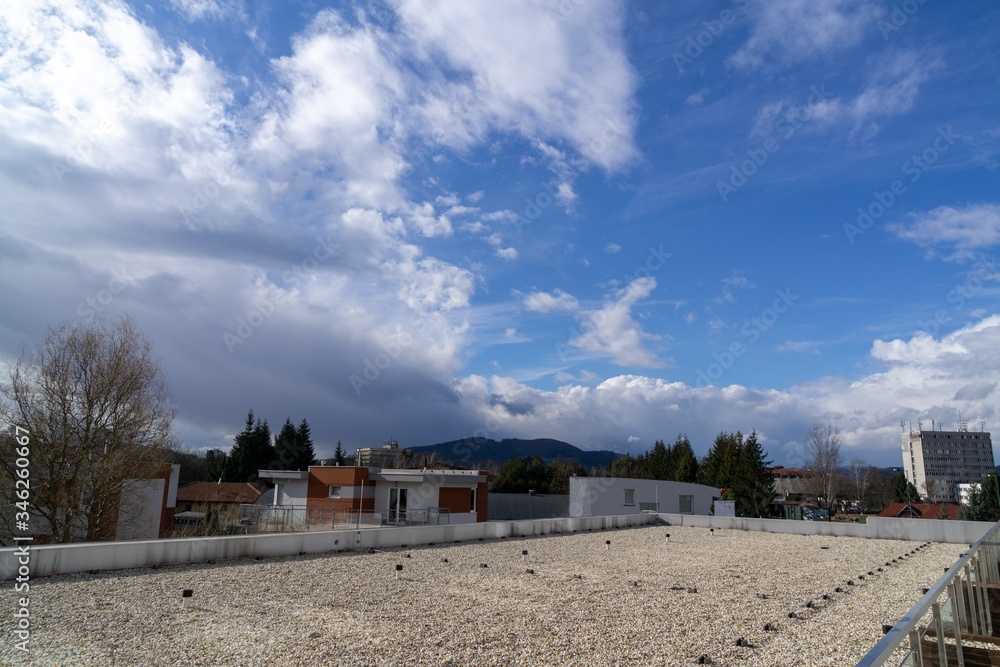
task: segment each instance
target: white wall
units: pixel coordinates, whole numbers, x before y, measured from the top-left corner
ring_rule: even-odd
[[[484,522],[456,525],[418,526],[355,530],[349,529],[323,531],[118,542],[98,542],[30,547],[32,577],[98,570],[141,568],[158,565],[231,559],[261,556],[267,557],[308,553],[321,553],[344,549],[390,548],[405,545],[439,544],[488,538],[497,538],[615,529],[653,524],[656,520],[656,514],[544,519],[532,521]],[[17,576],[17,558],[12,547],[0,550],[0,579],[12,579]]]
[[[307,506],[308,479],[300,480],[275,480],[275,502],[277,503],[278,494],[276,489],[280,486],[283,490],[283,497],[280,504],[283,506]]]
[[[439,507],[439,495],[441,484],[428,482],[378,482],[375,491],[375,510],[380,511],[388,510],[389,488],[407,489],[407,510],[421,510]],[[476,522],[478,513],[474,512],[453,513],[449,514],[449,522],[453,524]],[[446,481],[447,488],[467,488],[471,490],[477,489],[477,483],[462,484],[460,479]],[[477,498],[477,505],[482,502],[488,502],[487,498]]]
[[[740,518],[670,514],[662,514],[663,518],[673,525],[695,526],[711,528],[811,535],[850,536],[867,538],[924,541],[957,544],[974,544],[996,524],[985,522],[878,517],[869,517],[867,524],[827,521],[800,521],[777,519]]]
[[[578,517],[640,513],[640,503],[658,503],[659,512],[680,513],[680,495],[693,495],[692,514],[709,514],[713,498],[722,494],[720,489],[703,485],[679,482],[605,477],[570,477],[569,513],[571,517]],[[634,489],[634,505],[625,505],[625,489]]]

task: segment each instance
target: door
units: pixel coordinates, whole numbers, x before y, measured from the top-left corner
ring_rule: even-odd
[[[406,519],[407,499],[407,489],[403,488],[389,488],[389,498],[388,507],[389,511],[388,518],[388,523],[405,523]]]

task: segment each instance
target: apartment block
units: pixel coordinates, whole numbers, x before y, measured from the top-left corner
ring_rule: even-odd
[[[961,495],[959,485],[979,482],[995,470],[995,464],[990,432],[981,431],[970,431],[961,423],[958,431],[926,430],[904,430],[902,434],[902,455],[906,479],[915,486],[922,497],[931,503],[959,503]]]

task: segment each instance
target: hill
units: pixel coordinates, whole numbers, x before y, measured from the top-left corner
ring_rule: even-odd
[[[438,444],[409,448],[414,454],[437,453],[448,461],[465,466],[490,460],[502,464],[517,456],[524,457],[537,456],[547,462],[555,458],[574,459],[586,467],[597,466],[606,466],[620,454],[607,450],[584,451],[571,444],[553,439],[506,439],[499,441],[481,438],[465,438]]]

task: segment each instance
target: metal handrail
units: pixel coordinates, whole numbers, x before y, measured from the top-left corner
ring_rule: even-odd
[[[932,612],[932,622],[938,623],[940,619],[939,598],[947,592],[955,614],[954,625],[958,644],[957,652],[961,657],[961,634],[963,626],[972,630],[981,629],[993,633],[988,604],[983,587],[974,585],[983,582],[1000,583],[994,556],[984,561],[980,556],[983,549],[1000,546],[1000,521],[955,562],[914,606],[909,609],[871,650],[857,663],[857,667],[879,667],[885,664],[904,642],[909,640],[911,652],[915,651],[920,665],[918,625],[928,612]],[[966,618],[962,575],[969,584],[969,608],[972,618]],[[943,642],[943,631],[938,640]]]

